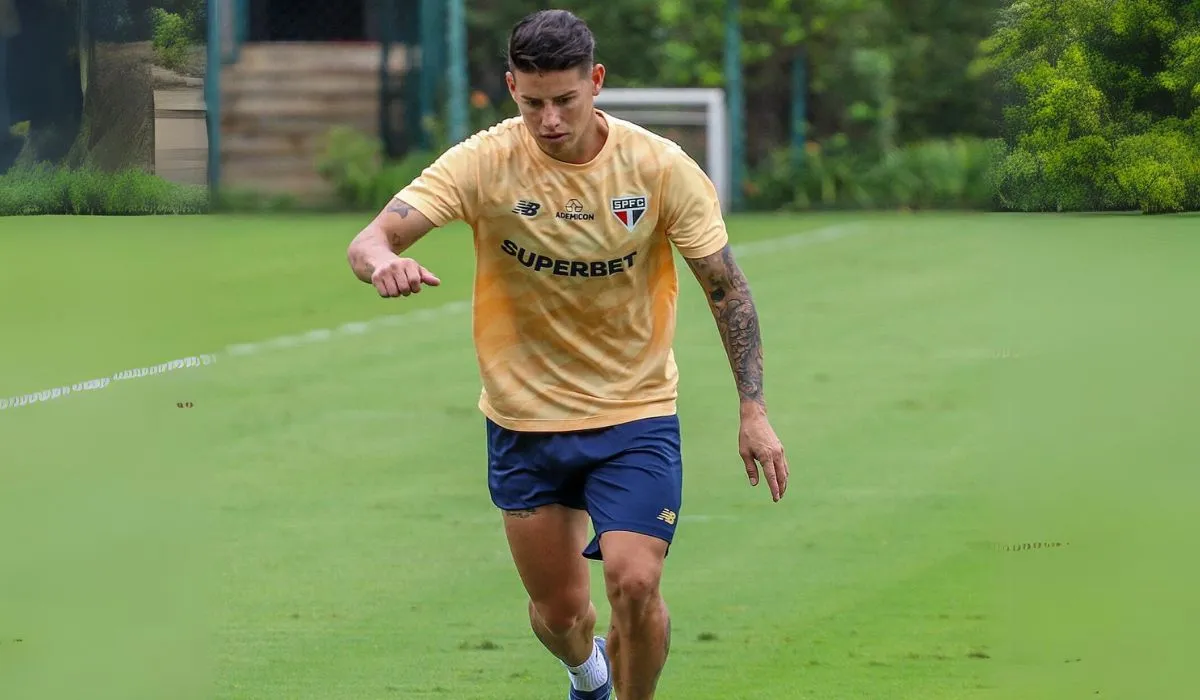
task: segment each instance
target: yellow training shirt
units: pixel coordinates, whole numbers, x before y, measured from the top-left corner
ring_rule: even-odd
[[[519,431],[559,432],[597,428],[649,417],[671,415],[676,411],[677,369],[672,350],[678,285],[671,244],[687,259],[718,253],[729,241],[716,190],[704,171],[676,144],[634,124],[598,111],[610,128],[602,151],[587,164],[568,164],[552,158],[540,149],[519,118],[508,119],[452,147],[396,196],[440,226],[461,219],[473,228],[477,259],[473,304],[473,332],[483,387],[479,409],[501,427]]]

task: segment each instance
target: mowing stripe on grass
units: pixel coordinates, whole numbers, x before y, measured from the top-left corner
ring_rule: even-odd
[[[230,345],[221,354],[232,356],[253,354],[264,350],[281,349],[328,340],[339,336],[363,334],[374,328],[394,327],[449,317],[469,311],[470,302],[458,301],[433,308],[379,317],[370,321],[345,323],[336,329],[315,329],[299,334],[281,336],[263,341]],[[6,398],[0,398],[0,411],[20,408],[76,394],[104,389],[114,382],[160,375],[175,371],[204,367],[217,361],[218,353],[196,355],[141,368],[120,371],[108,376]],[[859,223],[825,227],[798,234],[732,246],[734,254],[742,258],[781,253],[812,244],[837,240],[865,230]]]

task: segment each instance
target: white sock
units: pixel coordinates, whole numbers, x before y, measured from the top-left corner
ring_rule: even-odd
[[[586,692],[598,689],[608,680],[608,668],[597,644],[593,643],[593,648],[590,656],[582,665],[575,667],[566,666],[571,681],[572,687],[578,690]]]

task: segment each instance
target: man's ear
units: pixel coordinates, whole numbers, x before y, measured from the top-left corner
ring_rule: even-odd
[[[604,65],[600,63],[596,63],[592,69],[591,80],[593,88],[593,96],[597,96],[603,86],[603,84],[606,74],[606,69]]]
[[[517,99],[515,91],[515,77],[511,71],[506,71],[505,78],[508,89],[513,100],[516,101]]]

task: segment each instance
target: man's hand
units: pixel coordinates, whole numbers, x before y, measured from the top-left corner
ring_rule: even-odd
[[[752,486],[758,486],[760,477],[759,466],[768,485],[774,502],[778,502],[783,496],[786,490],[788,481],[788,466],[783,446],[773,429],[764,410],[754,407],[742,411],[739,435],[739,450],[745,465],[747,475]]]
[[[358,279],[375,287],[380,296],[387,298],[418,293],[423,285],[437,286],[441,283],[438,278],[411,258],[399,257],[403,252],[433,228],[432,222],[417,210],[399,199],[393,199],[351,242],[347,251],[348,262]]]
[[[779,502],[787,488],[788,469],[782,446],[768,420],[763,389],[763,354],[758,315],[745,277],[733,257],[731,248],[727,245],[722,250],[703,258],[687,259],[687,263],[705,291],[732,369],[741,404],[741,419],[739,435],[739,448],[751,486],[758,486],[760,466],[770,488],[773,500]]]
[[[380,264],[375,264],[371,273],[371,283],[376,289],[381,297],[409,296],[420,292],[422,285],[433,286],[440,286],[440,280],[428,270],[412,259],[393,255]]]

